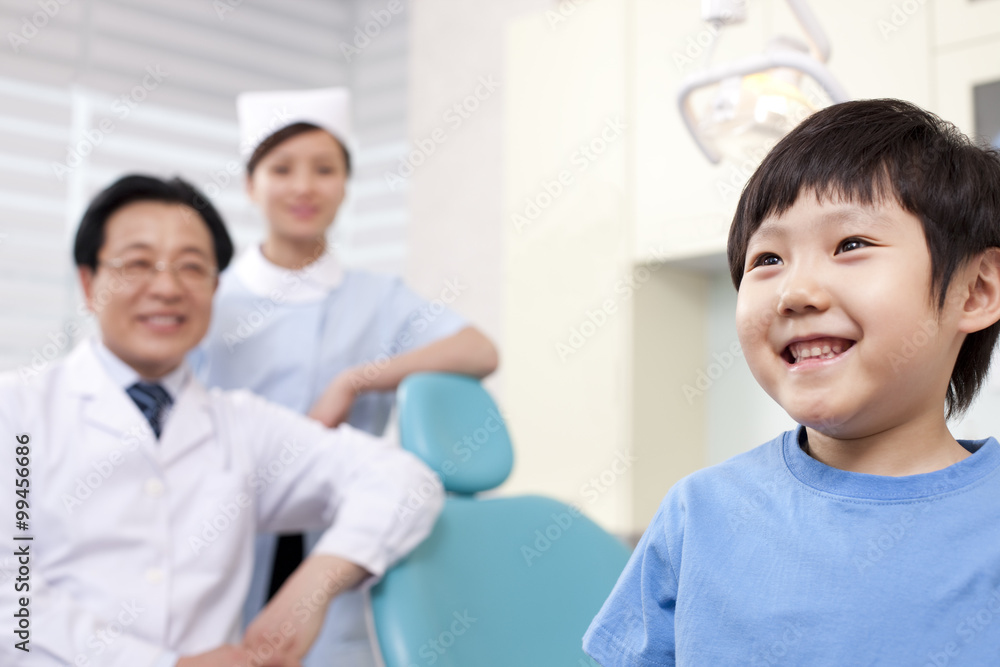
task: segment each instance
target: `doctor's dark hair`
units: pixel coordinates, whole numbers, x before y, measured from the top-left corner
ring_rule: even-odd
[[[750,239],[766,218],[781,215],[793,206],[798,197],[812,192],[822,201],[841,199],[865,206],[893,200],[921,221],[931,260],[931,298],[935,298],[940,313],[955,271],[971,258],[991,247],[1000,247],[1000,154],[996,149],[975,145],[953,125],[910,103],[892,99],[852,101],[831,106],[811,115],[775,145],[749,180],[740,197],[728,239],[728,260],[733,284],[739,291]],[[952,373],[946,399],[949,418],[967,410],[988,374],[992,352],[1000,332],[1000,322],[966,336]]]
[[[129,204],[144,201],[150,201],[184,205],[196,211],[205,223],[212,237],[217,265],[220,271],[227,267],[234,253],[233,244],[220,215],[204,195],[188,183],[178,178],[167,181],[148,175],[126,175],[107,187],[93,199],[82,217],[75,239],[74,248],[74,259],[77,266],[87,266],[96,272],[99,252],[105,240],[104,230],[108,219],[119,209]]]
[[[273,133],[263,140],[252,153],[247,163],[247,177],[251,176],[261,160],[269,153],[282,143],[298,135],[317,130],[327,131],[325,129],[314,124],[305,122],[298,122],[287,126]],[[331,134],[341,149],[345,162],[345,172],[348,177],[351,173],[351,155],[341,140]]]

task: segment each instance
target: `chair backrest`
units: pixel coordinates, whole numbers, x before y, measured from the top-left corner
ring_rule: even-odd
[[[510,438],[492,399],[475,380],[442,374],[420,374],[407,378],[399,390],[400,442],[441,472],[446,487],[453,491],[430,537],[388,573],[370,592],[375,634],[386,667],[433,665],[440,667],[576,667],[595,664],[581,651],[582,635],[614,585],[630,554],[627,548],[571,506],[542,496],[478,499],[471,495],[501,483],[511,469]],[[480,446],[469,455],[455,455],[459,443],[468,448],[467,437]],[[441,467],[449,459],[456,464],[447,475]],[[500,422],[497,429],[484,425],[489,417]]]
[[[495,403],[478,381],[470,377],[441,373],[418,373],[407,377],[396,390],[400,440],[403,447],[414,453],[439,474],[448,492],[467,495],[491,489],[502,483],[509,475],[513,465],[513,450],[505,423]]]

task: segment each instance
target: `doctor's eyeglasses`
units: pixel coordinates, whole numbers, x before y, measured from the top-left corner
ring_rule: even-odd
[[[129,259],[115,258],[107,261],[99,261],[98,265],[108,267],[117,271],[126,282],[132,287],[137,288],[145,286],[152,282],[160,271],[168,271],[185,287],[191,289],[205,289],[210,287],[218,273],[218,269],[206,262],[196,259],[187,259],[171,263],[143,258],[135,258]]]

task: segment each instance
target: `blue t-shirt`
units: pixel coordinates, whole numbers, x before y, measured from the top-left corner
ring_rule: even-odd
[[[612,592],[584,637],[584,649],[603,666],[721,666],[820,665],[942,667],[946,665],[1000,666],[1000,446],[995,439],[961,442],[973,455],[945,469],[915,476],[889,477],[847,472],[827,466],[808,456],[799,446],[799,427],[758,448],[684,478],[667,495]]]

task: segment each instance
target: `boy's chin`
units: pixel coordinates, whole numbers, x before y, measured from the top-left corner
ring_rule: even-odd
[[[850,419],[845,415],[830,411],[802,411],[786,410],[790,417],[797,423],[807,428],[831,438],[844,439],[855,437],[852,432],[858,429],[853,427]]]

